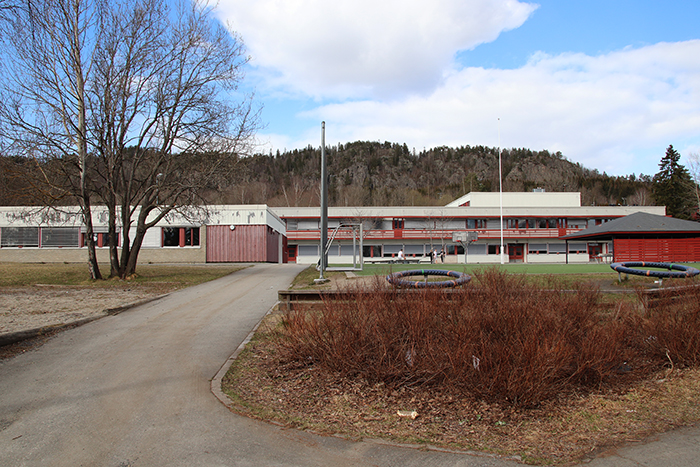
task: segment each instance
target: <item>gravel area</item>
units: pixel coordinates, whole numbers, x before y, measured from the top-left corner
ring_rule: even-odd
[[[99,288],[52,286],[31,286],[33,287],[0,288],[0,335],[16,332],[70,323],[79,320],[103,314],[106,310],[125,306],[132,303],[159,296],[164,291],[151,288],[114,287],[108,288]]]

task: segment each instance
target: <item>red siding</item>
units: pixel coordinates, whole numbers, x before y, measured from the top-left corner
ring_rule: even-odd
[[[279,262],[279,233],[268,227],[267,228],[267,262],[272,262],[276,263]]]
[[[276,238],[274,252],[269,252],[269,245],[272,243],[268,234],[268,227],[264,225],[254,225],[250,226],[242,225],[237,226],[232,230],[227,226],[207,226],[207,262],[263,262],[274,261],[270,258],[272,253],[275,263],[278,256]]]
[[[618,262],[631,261],[674,262],[700,262],[700,238],[654,238],[650,239],[614,239],[614,261]]]

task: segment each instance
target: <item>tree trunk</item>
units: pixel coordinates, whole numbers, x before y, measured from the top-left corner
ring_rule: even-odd
[[[94,234],[94,227],[93,229],[91,210],[89,200],[83,200],[83,206],[81,206],[83,217],[83,221],[86,227],[86,232],[85,236],[86,240],[86,244],[88,251],[88,268],[91,279],[96,280],[102,279],[96,254]]]
[[[110,277],[114,277],[119,275],[118,239],[116,225],[116,211],[110,195],[108,205],[108,227],[109,243],[110,265]]]

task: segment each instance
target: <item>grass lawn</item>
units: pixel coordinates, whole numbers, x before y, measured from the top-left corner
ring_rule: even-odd
[[[0,263],[0,287],[16,287],[29,286],[37,284],[75,286],[108,287],[122,285],[124,281],[117,279],[110,279],[95,281],[90,279],[86,264],[42,263]],[[132,284],[168,284],[180,288],[198,284],[222,277],[243,268],[241,265],[190,265],[186,264],[170,265],[158,265],[146,264],[137,266],[137,275],[128,282]],[[100,264],[102,275],[109,275],[109,264]]]
[[[611,274],[616,276],[618,274],[611,269],[609,264],[592,264],[588,263],[578,264],[529,264],[523,263],[503,264],[444,264],[440,263],[434,264],[423,264],[365,264],[363,271],[356,272],[357,275],[384,275],[399,271],[419,269],[437,269],[450,270],[469,273],[491,268],[496,268],[514,274],[550,274],[554,275],[565,274]],[[700,269],[700,263],[691,263],[689,265]]]

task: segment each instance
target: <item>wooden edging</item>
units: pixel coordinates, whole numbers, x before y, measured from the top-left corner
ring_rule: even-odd
[[[279,307],[280,311],[290,311],[296,308],[296,305],[312,306],[327,300],[340,300],[349,295],[358,293],[376,296],[381,293],[389,293],[412,294],[421,293],[424,289],[387,289],[383,291],[355,291],[319,290],[278,290]],[[700,285],[690,285],[646,290],[643,294],[647,308],[657,307],[700,287]],[[604,291],[605,294],[636,294],[637,290],[616,290],[614,291]],[[460,289],[441,289],[448,297],[454,293],[458,293]],[[575,293],[577,290],[562,290],[563,293]]]

